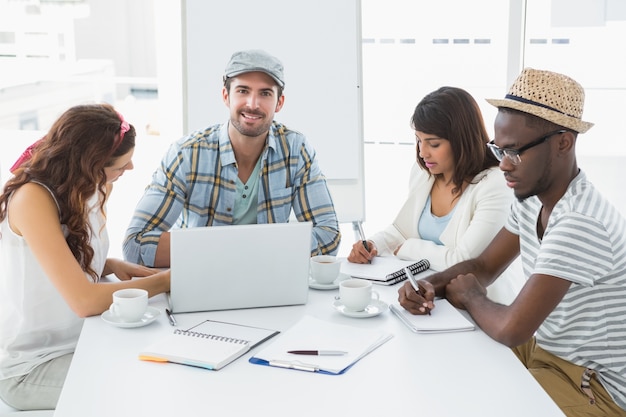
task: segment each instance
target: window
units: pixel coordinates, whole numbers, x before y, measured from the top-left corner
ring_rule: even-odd
[[[365,230],[368,235],[389,225],[406,196],[409,172],[416,156],[415,141],[409,122],[414,107],[424,95],[445,84],[466,88],[478,101],[491,133],[496,110],[483,99],[502,96],[523,66],[553,70],[570,75],[584,85],[587,95],[584,118],[597,125],[578,140],[579,164],[616,204],[626,208],[626,200],[620,201],[616,172],[626,154],[626,142],[619,125],[626,102],[626,54],[622,53],[626,30],[626,4],[621,0],[508,0],[443,0],[432,2],[401,0],[362,0],[362,35],[366,204]],[[168,0],[134,0],[130,2],[112,2],[108,0],[60,1],[51,2],[0,0],[0,80],[0,128],[13,140],[0,142],[0,177],[6,179],[8,166],[39,133],[23,129],[45,129],[68,106],[90,101],[113,102],[139,130],[134,172],[120,180],[108,206],[113,257],[121,252],[121,238],[138,196],[146,185],[163,152],[178,133],[180,106],[167,111],[173,92],[159,89],[158,76],[178,76],[158,52],[158,45],[173,41],[157,28],[177,13],[167,12]],[[345,230],[342,254],[350,250],[353,235]],[[169,22],[173,28],[181,22]]]
[[[362,0],[362,36],[365,151],[366,219],[364,226],[367,236],[390,224],[406,198],[410,170],[416,158],[415,136],[409,122],[414,109],[423,96],[445,85],[463,88],[475,97],[484,114],[488,131],[492,131],[495,109],[483,99],[503,96],[507,85],[509,4],[500,0],[444,0],[436,2],[389,0],[382,2],[375,0]],[[345,234],[342,250],[352,237]]]

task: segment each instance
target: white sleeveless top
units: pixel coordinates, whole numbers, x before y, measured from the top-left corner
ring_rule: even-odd
[[[52,359],[74,351],[84,321],[73,312],[45,274],[23,238],[9,229],[8,214],[0,224],[0,380],[26,374],[39,365]],[[100,194],[96,193],[87,203],[90,208],[88,218],[92,233],[90,243],[94,251],[92,267],[100,277],[103,272],[109,245],[108,235],[105,226],[105,219],[100,210],[98,202]],[[86,273],[86,279],[93,279]],[[48,189],[56,200],[54,194]]]

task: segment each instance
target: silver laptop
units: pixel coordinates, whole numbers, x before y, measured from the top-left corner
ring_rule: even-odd
[[[174,313],[306,304],[308,297],[308,283],[312,222],[292,222],[286,223],[222,226],[178,229],[171,230],[171,276],[170,307]]]

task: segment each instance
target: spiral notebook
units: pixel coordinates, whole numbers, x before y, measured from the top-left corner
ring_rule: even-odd
[[[214,370],[219,370],[236,359],[243,355],[251,349],[278,334],[280,331],[231,323],[210,320],[206,320],[187,330],[177,329],[164,338],[149,346],[139,353],[139,359],[147,361],[160,362],[168,362]]]
[[[429,269],[430,263],[426,258],[416,262],[412,261],[402,260],[394,256],[386,256],[384,257],[375,257],[370,264],[358,264],[349,262],[346,260],[342,263],[341,272],[356,278],[365,279],[372,281],[372,283],[384,285],[392,285],[405,280],[408,278],[404,268],[409,268],[414,275]]]

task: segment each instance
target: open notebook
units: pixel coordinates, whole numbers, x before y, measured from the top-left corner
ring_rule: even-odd
[[[392,334],[378,330],[340,324],[326,321],[307,315],[290,328],[284,332],[269,345],[249,359],[250,363],[304,371],[315,372],[336,375],[344,373],[354,364],[392,338]],[[346,355],[330,356],[312,356],[289,354],[289,350],[332,350],[345,351]]]
[[[431,315],[413,315],[406,310],[396,302],[390,305],[390,310],[410,329],[414,332],[419,333],[434,333],[464,331],[475,330],[474,324],[470,321],[460,312],[445,299],[435,299],[435,308],[431,311]]]
[[[220,369],[244,354],[252,348],[278,334],[279,331],[219,321],[206,320],[187,330],[177,329],[162,339],[144,349],[139,355],[139,359],[148,361],[161,362],[169,362],[215,370]]]

